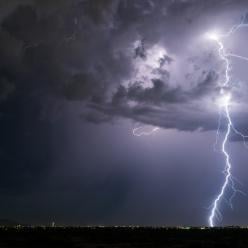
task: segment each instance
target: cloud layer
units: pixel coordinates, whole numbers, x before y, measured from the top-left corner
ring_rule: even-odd
[[[167,128],[175,128],[181,130],[208,130],[215,129],[217,113],[215,101],[218,96],[218,90],[223,76],[223,65],[216,54],[216,47],[208,44],[203,40],[202,35],[211,27],[222,24],[224,28],[238,20],[241,16],[245,1],[196,1],[154,1],[150,0],[120,1],[102,0],[88,1],[60,1],[58,5],[48,1],[15,1],[2,9],[2,14],[0,35],[1,39],[0,52],[1,57],[0,72],[0,102],[6,101],[22,92],[23,96],[35,94],[42,101],[48,97],[53,97],[56,101],[81,102],[81,118],[96,123],[111,121],[117,118],[128,118],[135,121]],[[224,15],[227,10],[233,12],[232,21]]]

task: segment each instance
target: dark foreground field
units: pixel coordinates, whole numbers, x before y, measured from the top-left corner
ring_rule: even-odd
[[[1,228],[0,233],[0,248],[5,248],[12,247],[21,248],[25,247],[30,248],[51,248],[49,247],[58,248],[90,247],[92,248],[96,247],[100,248],[107,247],[143,247],[172,247],[176,248],[183,247],[194,247],[198,248],[205,247],[248,247],[248,229],[233,228],[211,229],[183,229],[151,228],[146,227],[138,228],[123,227],[117,228],[111,227],[100,228],[102,227],[92,228],[42,228]]]

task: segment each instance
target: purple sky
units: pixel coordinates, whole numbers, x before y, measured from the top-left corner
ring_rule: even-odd
[[[206,38],[206,33],[211,31],[226,32],[234,25],[247,18],[248,1],[230,0],[176,0],[172,1],[148,0],[62,0],[58,2],[40,0],[6,1],[0,2],[0,125],[1,129],[0,148],[0,191],[1,197],[0,216],[27,223],[41,224],[54,221],[63,224],[107,224],[178,225],[206,225],[212,201],[219,191],[224,178],[222,172],[224,165],[223,154],[214,151],[215,133],[218,123],[218,101],[220,85],[224,78],[224,66],[218,55],[216,44]],[[237,129],[248,132],[247,93],[247,62],[232,59],[231,85],[232,101],[230,111]],[[237,187],[244,192],[248,192],[247,163],[248,154],[239,138],[232,134],[228,147],[233,165],[233,174],[238,181]],[[222,225],[241,225],[247,223],[248,215],[247,211],[248,198],[238,194],[233,203],[233,210],[223,201],[221,205],[223,216]],[[248,56],[247,42],[248,28],[244,28],[224,41],[226,49],[231,52]],[[135,137],[131,130],[138,125],[150,130],[154,127],[161,128],[150,136]]]

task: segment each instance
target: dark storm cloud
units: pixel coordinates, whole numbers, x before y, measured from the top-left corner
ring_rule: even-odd
[[[170,87],[167,82],[165,82],[160,79],[152,79],[152,87],[143,87],[143,82],[136,82],[131,85],[127,88],[120,86],[115,94],[113,95],[112,102],[115,105],[121,102],[125,104],[129,100],[133,100],[140,103],[145,103],[149,104],[160,105],[164,103],[185,103],[190,101],[193,99],[197,99],[208,94],[210,94],[216,90],[216,85],[218,77],[215,71],[211,71],[207,72],[203,72],[201,80],[196,86],[190,89],[190,91],[184,91],[181,87],[173,88]],[[169,73],[167,76],[169,77]]]
[[[155,125],[188,130],[189,122],[192,130],[199,128],[208,129],[214,125],[215,119],[208,118],[196,119],[199,111],[209,114],[204,105],[199,102],[208,96],[215,97],[219,71],[211,68],[204,68],[204,63],[195,63],[193,71],[187,72],[180,68],[178,74],[182,74],[179,85],[175,85],[169,66],[177,62],[184,48],[181,44],[186,44],[195,28],[196,35],[199,24],[204,18],[199,13],[231,8],[235,4],[231,1],[154,1],[148,0],[124,1],[61,1],[56,3],[49,1],[31,1],[20,2],[14,1],[2,10],[3,16],[1,24],[1,52],[4,58],[0,63],[1,79],[1,99],[5,100],[15,91],[23,90],[27,94],[37,94],[41,101],[46,95],[53,96],[59,100],[82,101],[82,115],[89,121],[107,121],[112,120],[116,117],[124,117]],[[172,53],[161,55],[153,69],[152,76],[141,81],[135,79],[135,65],[140,60],[149,61],[150,57],[147,51],[155,45],[160,45]],[[14,72],[10,80],[7,75],[9,71]],[[180,118],[185,115],[191,121],[184,122],[185,118]],[[195,71],[199,71],[199,76],[194,79]],[[240,6],[244,1],[239,1],[235,6]],[[134,42],[139,42],[138,46],[134,46]],[[195,55],[201,57],[201,51]],[[206,119],[208,123],[200,123]],[[180,125],[172,125],[180,121]],[[182,41],[179,46],[178,39]],[[123,83],[129,81],[128,85]],[[145,85],[149,82],[150,86]]]
[[[152,79],[152,86],[148,88],[143,87],[142,82],[136,82],[128,87],[120,86],[114,94],[113,93],[112,101],[105,104],[98,104],[94,103],[88,105],[89,111],[82,115],[84,117],[88,120],[97,123],[99,122],[113,120],[114,117],[125,117],[141,123],[155,125],[167,128],[175,128],[179,130],[197,130],[195,129],[208,130],[215,129],[216,125],[215,120],[216,114],[207,110],[203,111],[201,106],[191,102],[204,98],[207,95],[213,95],[217,93],[216,83],[218,76],[213,70],[208,72],[203,72],[201,76],[201,81],[189,91],[184,90],[180,87],[172,88],[166,83],[158,79]],[[134,106],[128,104],[129,101],[133,101],[137,104]],[[95,109],[95,111],[90,110]]]
[[[141,40],[138,45],[135,49],[134,51],[135,53],[134,59],[135,58],[139,57],[145,59],[146,57],[146,53],[144,45],[144,40]]]
[[[174,128],[180,130],[193,131],[197,129],[202,130],[212,130],[216,128],[216,123],[213,121],[216,117],[216,115],[210,112],[202,112],[202,110],[198,108],[191,106],[184,105],[186,110],[182,110],[179,106],[168,105],[168,107],[163,109],[158,109],[149,105],[145,105],[134,107],[124,106],[120,106],[117,108],[110,105],[101,105],[91,104],[90,107],[96,110],[95,115],[91,111],[91,118],[86,119],[96,123],[100,123],[104,120],[113,120],[112,117],[125,117],[141,123],[158,126],[166,128]],[[100,120],[98,113],[102,113],[104,114]],[[89,116],[89,112],[85,112],[87,113],[82,115],[84,117]],[[109,119],[106,118],[109,117]]]

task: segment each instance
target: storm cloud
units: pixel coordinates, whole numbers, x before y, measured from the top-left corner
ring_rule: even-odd
[[[231,1],[153,1],[149,0],[141,1],[99,1],[61,1],[55,5],[48,1],[25,1],[21,3],[16,1],[2,9],[3,17],[1,21],[1,51],[2,58],[0,66],[1,76],[1,101],[6,101],[8,97],[22,90],[29,94],[37,91],[41,100],[47,96],[53,96],[57,101],[82,102],[82,109],[81,118],[90,121],[99,122],[112,120],[122,117],[143,123],[184,130],[192,130],[199,129],[208,130],[216,127],[216,112],[206,108],[206,100],[214,106],[213,100],[217,95],[218,84],[221,79],[222,68],[221,63],[214,54],[213,47],[207,49],[204,43],[196,42],[202,34],[200,30],[210,28],[211,21],[206,19],[200,13],[211,12],[212,18],[218,20],[218,11],[238,6],[238,11],[244,2],[238,4]]]

